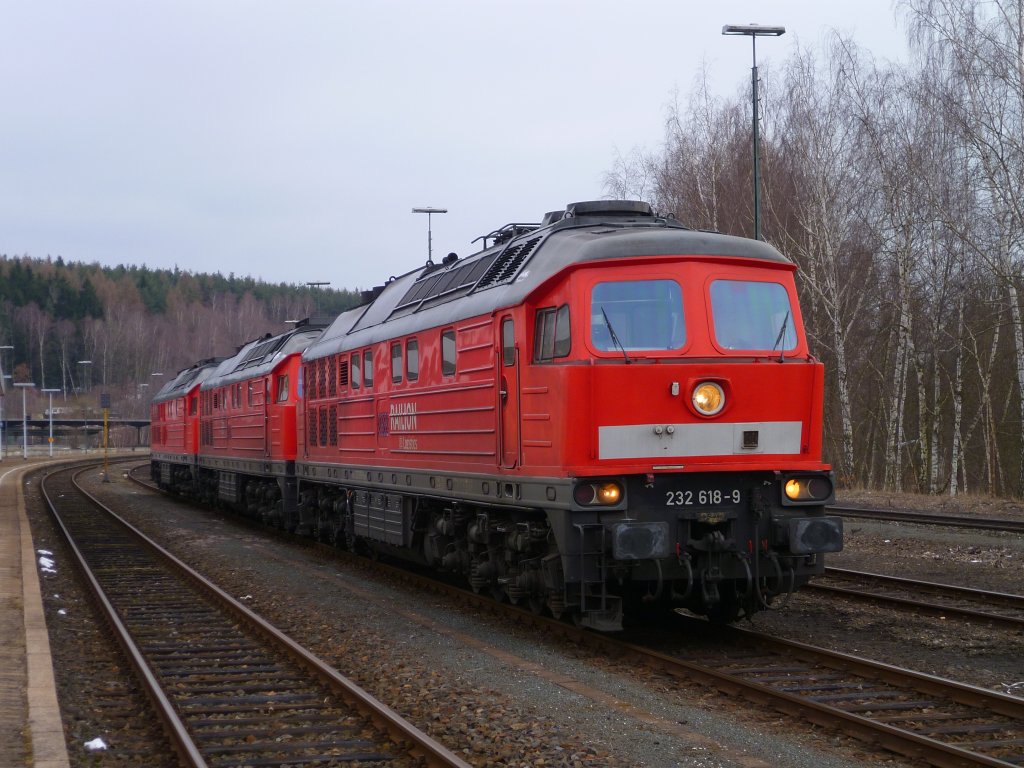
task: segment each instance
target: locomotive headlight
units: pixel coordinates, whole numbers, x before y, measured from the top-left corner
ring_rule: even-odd
[[[701,415],[710,416],[720,413],[725,403],[725,396],[721,386],[716,383],[707,381],[699,384],[693,389],[692,401],[694,407]]]
[[[793,478],[788,481],[785,485],[785,492],[788,498],[792,500],[799,500],[804,490],[804,489],[799,479]]]
[[[582,483],[574,489],[573,496],[576,503],[582,506],[612,506],[617,504],[621,501],[623,494],[621,485],[615,482],[607,481],[600,481],[592,483]]]

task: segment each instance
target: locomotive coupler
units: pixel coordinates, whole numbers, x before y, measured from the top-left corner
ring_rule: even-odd
[[[714,530],[699,539],[691,540],[688,545],[695,550],[706,552],[710,554],[736,551],[735,542],[731,539],[726,539],[725,535],[719,530]]]
[[[716,604],[722,599],[718,588],[718,582],[724,578],[720,568],[716,564],[703,570],[701,576],[701,590],[703,601],[706,605],[712,605]]]

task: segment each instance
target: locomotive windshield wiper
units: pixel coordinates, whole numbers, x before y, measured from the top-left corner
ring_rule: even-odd
[[[778,362],[784,362],[784,348],[781,346],[786,333],[789,316],[790,314],[788,310],[787,310],[778,335],[772,348],[773,352],[777,347],[780,348],[780,356]]]
[[[625,348],[619,339],[614,329],[612,324],[603,307],[601,307],[601,312],[612,339],[622,352],[624,359],[627,364],[632,363]]]

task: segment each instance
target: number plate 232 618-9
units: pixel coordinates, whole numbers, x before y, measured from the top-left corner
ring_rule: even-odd
[[[741,500],[741,493],[739,489],[700,489],[696,490],[675,490],[665,491],[665,505],[671,507],[699,507],[737,505]]]

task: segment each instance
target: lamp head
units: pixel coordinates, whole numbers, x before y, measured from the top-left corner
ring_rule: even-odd
[[[722,35],[769,36],[781,36],[786,30],[784,26],[765,25],[755,24],[749,24],[745,25],[724,25],[722,29]]]

